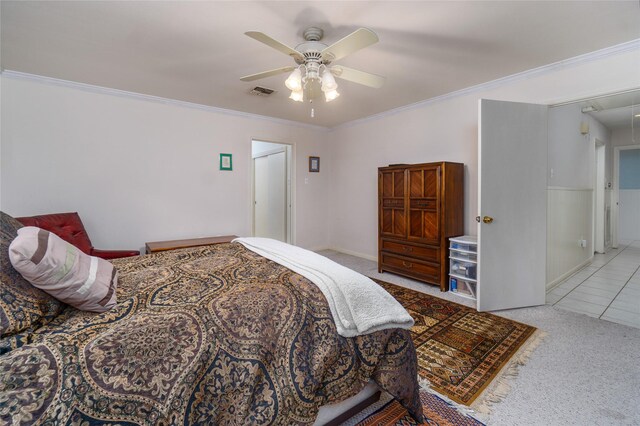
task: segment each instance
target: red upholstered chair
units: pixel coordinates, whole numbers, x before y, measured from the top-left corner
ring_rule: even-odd
[[[60,213],[26,217],[21,217],[15,218],[25,226],[34,226],[44,229],[57,235],[61,238],[75,246],[87,254],[105,259],[110,259],[140,255],[139,251],[129,250],[101,250],[93,248],[92,244],[81,220],[77,212],[72,212],[68,213]]]

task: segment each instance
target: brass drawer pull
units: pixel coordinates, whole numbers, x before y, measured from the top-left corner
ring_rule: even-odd
[[[413,264],[409,262],[403,261],[403,266],[408,267],[406,268],[410,268],[414,265]]]

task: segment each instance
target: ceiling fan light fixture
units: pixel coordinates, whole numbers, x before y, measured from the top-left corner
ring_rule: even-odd
[[[300,68],[295,68],[291,73],[285,82],[286,87],[290,90],[294,91],[298,91],[302,90],[302,76]]]
[[[304,100],[304,93],[302,89],[302,87],[301,86],[299,90],[292,90],[291,95],[290,94],[289,98],[297,102],[303,102]]]
[[[353,53],[378,42],[378,36],[372,31],[365,28],[360,28],[329,46],[322,42],[323,33],[321,29],[313,27],[304,31],[304,37],[306,41],[292,48],[261,32],[251,31],[245,32],[246,35],[294,59],[296,66],[287,66],[242,77],[240,81],[252,81],[280,74],[290,73],[285,82],[285,86],[291,91],[290,99],[302,103],[306,98],[310,103],[320,94],[320,90],[324,93],[326,102],[334,101],[340,95],[337,91],[338,86],[334,77],[375,88],[380,88],[384,82],[384,77],[369,73],[341,66],[332,65],[330,70],[328,65]]]
[[[330,71],[325,69],[325,70],[322,76],[322,85],[321,89],[323,92],[334,91],[336,90],[338,86],[336,82],[334,77]]]
[[[330,90],[324,91],[325,97],[326,102],[329,102],[335,99],[340,95],[337,91],[336,89],[334,89]]]

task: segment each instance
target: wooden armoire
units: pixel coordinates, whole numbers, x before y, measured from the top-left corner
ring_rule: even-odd
[[[448,291],[448,237],[464,235],[464,163],[437,162],[433,163],[394,165],[378,168],[379,207],[378,272],[388,271],[439,286],[442,291]]]

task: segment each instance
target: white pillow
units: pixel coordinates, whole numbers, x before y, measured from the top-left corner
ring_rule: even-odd
[[[18,235],[9,246],[9,257],[13,266],[27,281],[61,301],[82,310],[96,312],[104,312],[116,305],[117,271],[111,263],[103,259],[88,255],[51,232],[36,227],[28,226],[18,229]]]

